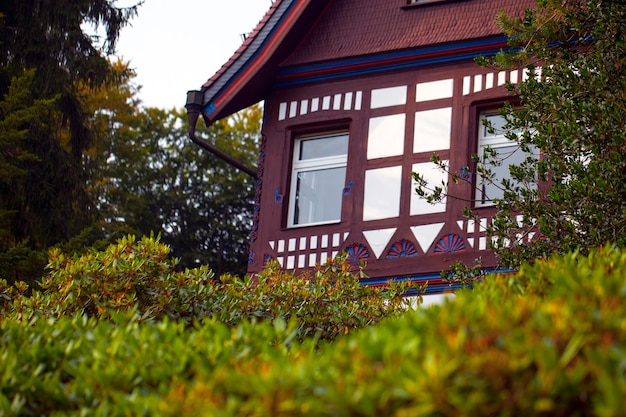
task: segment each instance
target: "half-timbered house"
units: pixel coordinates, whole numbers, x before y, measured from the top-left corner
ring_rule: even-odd
[[[487,117],[498,125],[497,109],[510,97],[505,88],[507,82],[516,83],[525,76],[523,71],[498,71],[479,66],[473,59],[478,55],[490,55],[506,47],[506,38],[495,21],[500,9],[516,15],[533,0],[275,0],[260,23],[226,64],[202,86],[201,91],[189,93],[188,106],[198,105],[207,125],[257,102],[264,102],[264,119],[258,168],[255,220],[251,234],[249,273],[259,272],[270,258],[278,261],[285,269],[298,270],[312,268],[345,250],[352,261],[366,260],[369,283],[376,284],[392,278],[429,281],[429,291],[436,292],[445,287],[439,273],[456,260],[471,263],[480,256],[487,267],[495,265],[484,230],[492,214],[491,199],[498,196],[498,190],[474,174],[471,154],[488,145],[503,155],[516,149],[501,134],[487,132],[480,120]],[[434,152],[463,180],[447,186],[450,197],[433,206],[417,195],[411,173],[417,172],[434,184],[448,181],[448,175],[435,167],[430,158]],[[478,220],[469,220],[463,216],[463,208],[468,205],[477,210]],[[497,176],[507,176],[506,164],[495,171]]]

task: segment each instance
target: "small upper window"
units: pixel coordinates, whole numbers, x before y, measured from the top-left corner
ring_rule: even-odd
[[[459,1],[457,0],[407,0],[407,5],[419,5],[424,4],[439,3],[444,2]]]
[[[479,126],[477,154],[482,161],[486,169],[490,169],[492,176],[488,178],[477,175],[477,186],[475,198],[475,202],[476,206],[488,206],[493,205],[493,200],[502,198],[505,194],[501,184],[504,179],[511,179],[509,165],[518,165],[525,161],[529,154],[521,149],[519,144],[509,139],[505,136],[506,131],[504,130],[505,122],[503,116],[497,113],[487,113],[481,115]],[[493,130],[489,128],[482,123],[483,120],[487,120]],[[491,150],[493,154],[487,158],[487,148]]]
[[[340,222],[341,218],[341,211],[343,192],[345,182],[348,147],[348,132],[334,132],[321,135],[310,136],[303,136],[296,138],[294,149],[288,227]]]

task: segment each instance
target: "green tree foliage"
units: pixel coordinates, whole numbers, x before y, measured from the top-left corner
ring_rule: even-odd
[[[622,246],[626,245],[626,115],[626,5],[620,1],[594,0],[538,0],[535,9],[527,10],[522,18],[510,18],[501,13],[499,20],[509,38],[512,49],[489,59],[478,59],[479,63],[501,69],[523,68],[529,76],[517,85],[508,85],[508,90],[520,101],[505,105],[501,112],[506,121],[506,136],[527,153],[539,148],[541,158],[529,157],[522,163],[510,165],[510,179],[492,182],[503,190],[503,198],[493,200],[497,211],[486,231],[503,267],[517,268],[523,261],[546,257],[552,254],[580,250],[584,253],[607,242]],[[483,178],[493,178],[490,166],[505,164],[491,148],[482,155],[473,155],[477,171]],[[418,191],[435,201],[445,194],[445,186],[437,187],[431,194],[427,193],[423,181]],[[475,216],[469,208],[465,214]]]
[[[105,85],[95,88],[83,83],[78,84],[77,93],[88,114],[85,123],[91,133],[90,145],[84,149],[81,164],[83,179],[79,196],[71,193],[71,179],[71,164],[49,167],[42,174],[40,165],[48,162],[44,157],[30,151],[34,143],[28,136],[39,127],[44,130],[56,115],[55,100],[34,100],[31,93],[33,72],[24,79],[18,79],[0,109],[5,117],[0,125],[4,135],[0,143],[2,174],[0,191],[7,207],[23,207],[0,212],[0,265],[0,279],[33,281],[41,277],[48,246],[59,245],[68,253],[81,252],[94,244],[101,249],[127,232],[140,235],[159,234],[180,260],[179,269],[209,264],[218,274],[225,272],[242,275],[246,272],[248,239],[252,218],[254,183],[250,178],[194,145],[187,136],[186,117],[182,110],[172,109],[143,108],[137,97],[139,87],[133,83],[134,74],[126,62],[111,63],[112,78]],[[257,105],[209,128],[198,126],[198,135],[252,167],[258,154],[261,111]],[[46,202],[52,206],[46,213],[41,210],[41,202],[30,195],[34,192],[33,181],[44,175],[63,177],[66,188],[56,188],[54,183],[44,187],[41,179],[37,183],[49,193]],[[89,211],[69,218],[67,214],[82,207],[80,196],[87,198]],[[19,234],[20,219],[39,235]],[[43,143],[52,143],[42,134]]]
[[[254,180],[191,142],[187,132],[186,113],[181,109],[141,108],[135,97],[136,91],[131,79],[120,76],[120,82],[87,96],[94,115],[91,122],[97,134],[95,146],[89,151],[89,166],[92,171],[91,191],[98,196],[99,210],[107,225],[119,224],[136,234],[147,235],[153,232],[161,235],[164,242],[172,248],[173,255],[180,258],[180,268],[194,268],[204,264],[210,266],[218,276],[225,272],[242,275],[246,272],[248,256],[248,239],[251,226],[255,184]],[[197,134],[205,140],[249,166],[254,166],[257,158],[262,112],[259,106],[254,106],[206,128],[198,124]],[[127,64],[116,63],[121,75],[128,74]]]
[[[30,71],[13,79],[8,92],[0,103],[0,202],[0,266],[0,278],[13,280],[39,272],[44,265],[43,258],[17,238],[26,234],[23,229],[28,227],[23,218],[28,216],[30,205],[23,198],[29,185],[31,167],[40,163],[40,159],[33,152],[31,144],[27,139],[31,131],[45,131],[45,123],[49,120],[55,100],[34,99],[31,90],[34,72]],[[49,231],[44,227],[43,233]]]
[[[79,86],[99,87],[116,76],[105,55],[114,49],[120,30],[137,11],[137,6],[118,8],[113,0],[46,1],[38,0],[7,0],[0,3],[0,111],[3,137],[0,142],[0,258],[9,260],[0,269],[0,276],[27,278],[23,269],[4,266],[20,263],[20,256],[11,255],[24,251],[35,253],[68,239],[93,222],[96,217],[95,206],[86,186],[88,179],[83,163],[84,152],[92,143],[92,131],[87,124],[89,114],[79,94]],[[105,35],[101,40],[92,38],[82,28],[101,27]]]
[[[335,339],[332,343],[316,344],[314,339],[298,340],[298,320],[239,321],[234,327],[209,318],[190,327],[170,320],[142,322],[132,315],[119,313],[106,320],[81,315],[62,315],[53,320],[40,317],[22,321],[9,318],[0,321],[0,411],[7,415],[48,415],[271,416],[622,416],[626,407],[625,332],[626,252],[608,246],[585,256],[575,253],[523,266],[518,274],[488,278],[473,290],[461,290],[455,299],[440,305],[390,318],[368,328]],[[342,311],[360,315],[360,310],[347,305]],[[344,300],[332,305],[342,309]],[[273,292],[263,294],[272,299]]]
[[[511,167],[512,178],[523,184],[539,183],[538,187],[515,186],[514,182],[502,184],[505,190],[504,198],[496,203],[498,210],[490,232],[496,238],[495,247],[506,265],[515,266],[524,260],[580,249],[584,252],[608,242],[626,246],[626,118],[626,6],[623,2],[599,0],[582,1],[578,0],[556,1],[539,1],[536,9],[527,11],[524,17],[513,20],[501,15],[502,25],[515,45],[521,45],[521,50],[499,55],[494,62],[498,66],[525,64],[530,74],[539,74],[510,89],[521,98],[521,107],[506,106],[503,111],[508,120],[509,136],[524,149],[534,147],[541,150],[541,159],[530,158],[522,165]],[[535,230],[540,239],[515,239],[516,235],[526,236]],[[521,227],[514,221],[517,212],[525,217]],[[521,134],[515,134],[516,130],[526,130]]]

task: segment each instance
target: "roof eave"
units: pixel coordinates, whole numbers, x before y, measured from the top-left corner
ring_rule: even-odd
[[[313,24],[330,0],[276,0],[259,24],[225,65],[203,85],[203,118],[208,125],[260,101],[269,93],[274,81],[274,76],[280,63],[291,53]]]

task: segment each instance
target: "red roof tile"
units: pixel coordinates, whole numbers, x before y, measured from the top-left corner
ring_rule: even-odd
[[[511,14],[533,6],[536,0],[454,0],[437,2],[426,5],[406,6],[406,0],[275,0],[266,14],[254,30],[230,59],[203,86],[205,111],[204,116],[208,123],[233,113],[263,99],[274,83],[279,68],[295,67],[316,62],[322,62],[408,49],[471,39],[477,39],[503,34],[495,22],[498,11],[505,9]]]
[[[406,0],[333,0],[315,26],[291,56],[281,65],[290,66],[397,50],[503,34],[496,21],[499,10],[506,10],[510,13],[521,12],[524,7],[532,7],[536,0],[469,0],[402,7]]]

